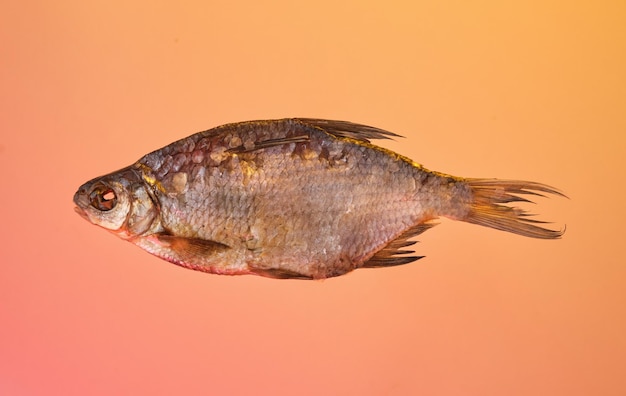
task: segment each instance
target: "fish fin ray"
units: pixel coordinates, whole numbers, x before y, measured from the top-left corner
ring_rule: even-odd
[[[249,153],[255,151],[272,147],[279,146],[287,144],[296,143],[302,143],[310,141],[310,136],[306,135],[300,135],[298,136],[294,136],[282,138],[270,139],[253,143],[255,145],[247,148],[243,145],[241,145],[227,150],[227,152],[237,154]]]
[[[303,279],[307,280],[314,279],[309,275],[303,274],[296,271],[289,270],[285,269],[275,268],[267,268],[249,267],[251,273],[261,276],[277,279]]]
[[[394,266],[407,264],[420,259],[425,256],[405,256],[415,252],[412,250],[404,250],[405,247],[414,245],[417,241],[409,241],[409,239],[422,233],[438,224],[431,222],[423,222],[411,227],[405,231],[396,238],[388,243],[385,247],[377,252],[367,261],[360,268],[373,268]]]
[[[397,257],[377,258],[373,257],[360,267],[363,268],[375,268],[388,267],[402,265],[410,263],[419,260],[425,256],[405,256],[403,257]]]
[[[344,121],[318,119],[308,118],[297,118],[295,120],[304,124],[315,127],[323,131],[336,137],[348,138],[369,143],[371,139],[392,139],[395,137],[402,137],[402,136],[385,130],[361,124]]]
[[[178,264],[182,265],[196,261],[198,257],[206,257],[227,249],[231,247],[218,242],[196,238],[189,238],[176,236],[166,233],[160,233],[155,235],[161,245],[174,254]]]
[[[518,197],[519,194],[545,197],[544,193],[566,197],[563,193],[552,187],[540,183],[514,180],[486,179],[467,179],[466,183],[472,188],[473,198],[467,216],[461,220],[471,223],[513,233],[524,236],[542,239],[556,239],[561,237],[566,229],[554,230],[541,227],[535,224],[545,224],[546,222],[529,218],[532,214],[518,208],[504,205],[503,204],[514,202],[533,202],[523,197]]]

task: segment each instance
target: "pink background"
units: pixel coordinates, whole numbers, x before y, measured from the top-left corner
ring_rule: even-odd
[[[160,1],[47,1],[5,2],[0,13],[0,246],[0,394],[5,395],[411,395],[626,395],[626,265],[623,234],[626,109],[626,7],[622,1],[418,2],[317,0],[308,4],[288,1],[195,1],[181,5]],[[462,176],[520,178],[548,183],[563,189],[572,199],[541,200],[536,209],[546,219],[568,224],[565,238],[555,241],[534,240],[448,220],[420,237],[419,253],[428,257],[414,264],[390,269],[362,270],[328,281],[280,281],[254,277],[221,277],[185,270],[162,261],[88,223],[73,212],[72,194],[86,180],[132,163],[142,155],[189,134],[228,122],[290,116],[337,118],[374,125],[405,135],[406,139],[381,143],[433,169]]]

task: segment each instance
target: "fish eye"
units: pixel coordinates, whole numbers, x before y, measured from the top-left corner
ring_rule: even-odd
[[[102,186],[100,187],[96,187],[89,195],[89,199],[91,206],[101,211],[108,211],[112,209],[116,206],[117,202],[117,196],[114,190],[109,187]]]

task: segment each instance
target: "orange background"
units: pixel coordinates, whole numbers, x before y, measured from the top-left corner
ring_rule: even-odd
[[[288,1],[196,1],[181,5],[160,1],[126,2],[40,1],[4,3],[0,15],[0,224],[0,395],[247,395],[626,395],[626,263],[623,244],[626,107],[626,7],[622,1],[418,2],[317,0],[308,4]],[[556,185],[572,198],[541,200],[536,209],[546,219],[568,224],[565,237],[557,241],[540,241],[446,220],[420,237],[419,252],[428,258],[410,265],[388,269],[360,270],[340,278],[314,282],[206,275],[170,265],[86,222],[73,212],[72,193],[86,180],[130,164],[144,154],[194,132],[229,122],[293,116],[343,119],[377,126],[404,135],[406,139],[381,143],[433,169],[462,176],[530,179]]]

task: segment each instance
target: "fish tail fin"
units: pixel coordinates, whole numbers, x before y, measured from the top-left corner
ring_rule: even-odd
[[[552,187],[539,183],[523,181],[491,179],[466,179],[465,181],[471,190],[472,198],[467,216],[460,220],[529,237],[544,239],[556,239],[561,237],[565,231],[565,227],[561,230],[553,230],[539,226],[547,222],[531,219],[532,214],[520,208],[504,205],[513,202],[533,202],[524,196],[532,195],[544,197],[548,194],[566,197],[563,193]]]

